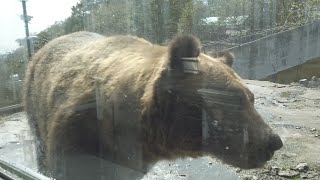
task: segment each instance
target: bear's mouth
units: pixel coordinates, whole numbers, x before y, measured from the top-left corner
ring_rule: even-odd
[[[248,161],[243,163],[244,165],[245,163],[245,167],[241,167],[245,169],[259,168],[263,166],[264,166],[264,164],[272,158],[274,154],[274,151],[265,151],[267,152],[262,153],[264,152],[259,152],[254,156],[250,158],[251,157],[249,157]],[[248,155],[250,156],[250,154]]]
[[[211,118],[210,113],[204,112],[204,116],[208,117],[203,120],[203,129],[202,144],[207,151],[215,157],[217,157],[228,164],[245,169],[251,169],[261,167],[274,156],[274,152],[261,144],[251,144],[250,141],[247,129],[244,127],[239,126],[231,127],[225,127],[221,126],[218,122]],[[239,141],[233,141],[230,139],[234,139],[234,137],[237,137]],[[221,136],[222,133],[225,136]],[[263,146],[264,148],[260,147],[258,146]]]

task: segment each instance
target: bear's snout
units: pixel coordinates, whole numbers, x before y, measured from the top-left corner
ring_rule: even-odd
[[[270,152],[271,151],[275,151],[280,149],[283,145],[282,141],[279,135],[275,134],[272,134],[269,139],[268,144]]]

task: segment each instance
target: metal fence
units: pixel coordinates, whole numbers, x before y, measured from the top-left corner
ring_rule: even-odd
[[[0,82],[0,108],[17,104],[21,103],[22,97],[22,92],[21,94],[22,88],[22,81],[20,80],[10,80],[12,81]]]

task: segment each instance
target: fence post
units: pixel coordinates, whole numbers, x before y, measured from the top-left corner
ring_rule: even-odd
[[[13,78],[11,79],[12,81],[13,95],[13,100],[16,101],[17,99],[16,86],[15,79]]]

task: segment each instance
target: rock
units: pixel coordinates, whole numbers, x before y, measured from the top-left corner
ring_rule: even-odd
[[[240,170],[242,169],[238,168],[236,169],[236,173],[238,173],[242,171]]]
[[[308,174],[303,174],[299,176],[301,177],[299,178],[306,179],[308,178]]]
[[[300,172],[307,172],[309,168],[308,164],[306,163],[300,163],[295,167],[295,171],[296,170]]]
[[[310,129],[312,132],[316,131],[316,128],[312,128]]]
[[[298,86],[300,84],[296,82],[292,82],[291,81],[290,86]]]
[[[313,87],[319,87],[320,85],[320,78],[316,78],[316,76],[313,76],[310,81],[309,83],[311,83]]]
[[[274,175],[278,175],[278,173],[280,169],[279,167],[275,166],[271,166],[270,171],[271,174]]]
[[[305,87],[308,86],[308,80],[306,79],[301,79],[300,81],[299,79],[299,84],[305,86]]]
[[[278,100],[272,100],[272,102],[275,106],[282,107],[282,108],[286,106],[280,103],[278,103]]]
[[[316,77],[314,75],[309,82],[308,85],[308,87],[316,87],[317,85]]]
[[[265,174],[270,174],[271,173],[270,170],[266,169],[265,169],[260,173]]]
[[[316,176],[313,174],[307,174],[307,178],[310,179],[314,178]]]
[[[278,173],[279,176],[289,178],[293,178],[299,175],[299,172],[291,170],[280,170]]]
[[[249,175],[245,175],[241,178],[244,180],[250,180],[251,178],[251,176]]]
[[[291,157],[295,157],[298,155],[296,153],[286,152],[282,154],[284,157],[291,158]]]
[[[275,86],[275,87],[279,88],[283,88],[287,86],[286,85],[278,84],[276,85]]]
[[[317,78],[316,82],[317,86],[320,86],[320,78]]]
[[[286,103],[291,102],[286,98],[279,98],[276,100],[280,103]]]
[[[308,171],[308,175],[313,177],[318,176],[320,175],[320,173],[318,173],[315,171]]]
[[[243,180],[258,180],[258,178],[256,176],[252,175],[244,175],[243,178]]]
[[[306,174],[300,174],[300,178],[305,179],[310,179],[314,178],[314,175],[309,173],[304,173]]]
[[[301,129],[301,127],[296,126],[295,129]]]
[[[318,134],[316,134],[315,137],[319,137],[320,135]]]

